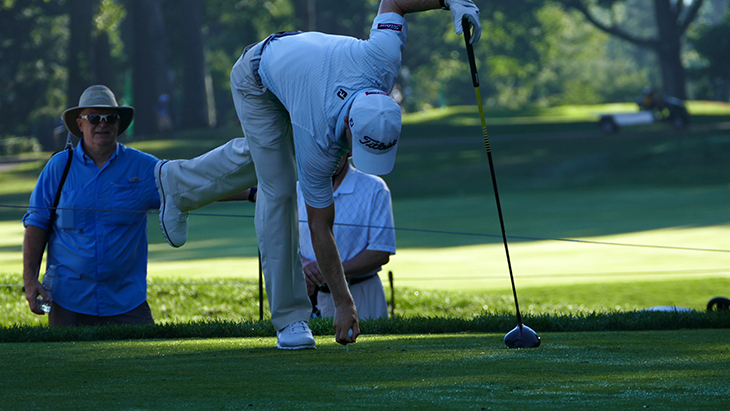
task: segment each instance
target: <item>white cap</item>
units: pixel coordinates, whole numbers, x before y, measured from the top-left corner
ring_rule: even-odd
[[[355,167],[361,171],[371,174],[384,175],[391,172],[394,165],[401,128],[401,110],[399,105],[385,92],[378,90],[368,90],[357,95],[352,104],[349,114],[349,125],[352,135],[352,156]]]

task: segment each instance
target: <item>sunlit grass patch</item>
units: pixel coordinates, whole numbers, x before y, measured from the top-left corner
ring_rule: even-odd
[[[721,115],[726,116],[730,115],[730,103],[725,102],[711,101],[686,101],[688,112],[693,115]]]

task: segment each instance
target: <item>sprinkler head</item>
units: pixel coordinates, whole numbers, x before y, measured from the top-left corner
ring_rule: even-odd
[[[519,324],[515,328],[505,335],[504,340],[505,344],[510,348],[535,348],[539,347],[541,340],[534,330],[523,324]]]

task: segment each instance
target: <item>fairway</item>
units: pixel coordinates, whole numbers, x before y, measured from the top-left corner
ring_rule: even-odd
[[[0,344],[2,409],[59,409],[87,410],[240,409],[260,410],[331,409],[508,410],[533,408],[571,410],[600,409],[719,410],[727,407],[730,353],[725,330],[562,333],[542,333],[543,345],[538,349],[508,350],[502,343],[503,334],[389,335],[364,335],[348,349],[332,342],[332,335],[317,337],[317,350],[287,352],[274,349],[274,338],[260,338],[58,343]]]

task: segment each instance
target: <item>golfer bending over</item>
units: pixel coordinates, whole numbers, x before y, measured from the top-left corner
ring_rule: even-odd
[[[277,347],[283,349],[314,348],[315,342],[307,323],[311,312],[299,250],[296,180],[298,176],[305,202],[312,242],[318,265],[331,291],[336,311],[334,322],[337,343],[353,343],[360,333],[356,308],[347,286],[333,232],[334,213],[332,176],[342,156],[352,148],[354,165],[363,172],[382,175],[392,171],[401,129],[401,113],[398,104],[389,96],[400,68],[402,50],[406,41],[406,13],[440,8],[450,9],[457,34],[462,33],[461,20],[466,16],[474,27],[472,38],[475,42],[481,34],[477,8],[470,0],[382,0],[368,40],[311,32],[278,33],[248,47],[232,69],[231,86],[235,107],[245,135],[192,160],[161,161],[154,170],[161,200],[160,222],[163,233],[172,246],[181,247],[187,238],[187,212],[258,184],[255,223],[273,324],[277,330]]]

